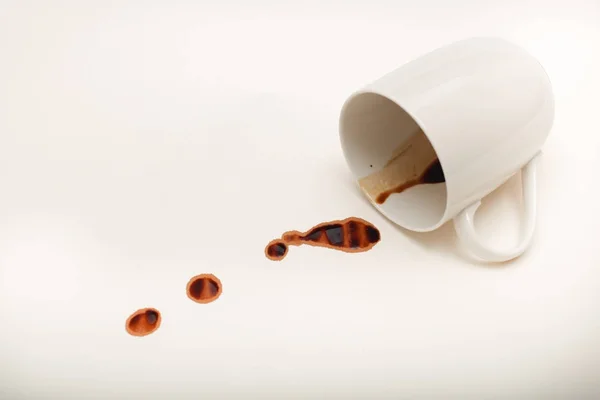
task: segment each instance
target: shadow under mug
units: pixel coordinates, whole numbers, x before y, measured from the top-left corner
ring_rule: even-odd
[[[419,232],[432,231],[452,219],[458,235],[472,254],[486,261],[501,262],[516,258],[529,247],[535,227],[536,209],[535,163],[554,121],[554,101],[549,78],[539,62],[520,47],[499,38],[473,38],[456,42],[433,51],[406,64],[352,94],[342,107],[339,126],[342,149],[347,163],[355,178],[359,180],[384,167],[392,157],[395,149],[420,134],[425,136],[437,157],[445,178],[443,183],[417,185],[399,193],[391,194],[383,203],[379,203],[363,189],[372,204],[391,221],[407,229]],[[474,215],[482,199],[521,170],[522,176],[525,220],[519,246],[507,249],[492,248],[482,242],[474,227]]]

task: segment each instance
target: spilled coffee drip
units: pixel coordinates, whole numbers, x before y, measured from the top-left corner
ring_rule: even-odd
[[[374,246],[380,239],[380,233],[378,229],[370,223],[362,219],[354,217],[352,217],[339,221],[333,221],[321,223],[307,232],[291,231],[284,233],[280,239],[275,239],[268,244],[265,250],[265,255],[272,260],[282,260],[287,254],[289,244],[297,246],[305,244],[313,246],[330,248],[347,252],[363,252],[368,250]]]
[[[359,180],[360,187],[376,204],[383,204],[393,193],[400,193],[412,187],[423,184],[433,184],[445,182],[445,177],[442,167],[435,151],[423,132],[419,131],[395,150],[392,157],[381,170],[375,172]]]
[[[418,179],[414,179],[399,185],[396,187],[382,193],[377,196],[375,200],[377,204],[383,204],[391,194],[400,193],[414,186],[422,184],[432,184],[445,182],[445,177],[440,163],[437,158]]]

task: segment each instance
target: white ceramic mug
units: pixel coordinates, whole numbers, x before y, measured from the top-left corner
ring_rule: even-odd
[[[435,50],[402,66],[351,95],[342,108],[340,119],[340,137],[345,158],[354,176],[359,180],[381,167],[390,159],[392,151],[418,131],[423,131],[436,153],[444,173],[445,183],[415,186],[401,193],[393,194],[382,205],[370,200],[376,208],[393,222],[407,229],[421,232],[432,231],[453,218],[458,235],[474,255],[484,260],[500,262],[512,259],[522,254],[530,244],[535,225],[536,210],[535,161],[552,127],[554,116],[554,101],[549,78],[538,61],[520,47],[498,38],[474,38],[457,42]],[[514,248],[496,249],[483,244],[474,228],[473,219],[481,199],[506,181],[521,169],[522,173],[525,221],[520,244]]]

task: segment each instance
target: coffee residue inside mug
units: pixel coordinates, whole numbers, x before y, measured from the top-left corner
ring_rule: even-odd
[[[359,184],[363,192],[376,204],[382,204],[393,194],[401,193],[414,186],[426,184],[437,184],[445,182],[445,175],[437,153],[423,131],[421,129],[395,148],[386,164],[381,168],[359,179]]]
[[[145,309],[140,309],[133,313],[126,321],[126,329],[128,333],[134,336],[146,336],[156,331],[160,326],[162,318],[160,313],[157,309],[151,308],[143,308]]]
[[[222,285],[220,280],[212,274],[200,274],[190,279],[186,287],[187,296],[192,300],[198,303],[205,304],[215,301],[222,293]]]
[[[271,240],[265,249],[265,256],[271,260],[278,261],[283,259],[287,254],[289,245],[299,246],[305,244],[313,246],[324,247],[352,253],[364,252],[370,249],[380,241],[380,232],[374,225],[360,218],[354,217],[350,217],[343,220],[325,222],[317,225],[307,232],[293,231],[285,232],[280,239]]]
[[[417,179],[411,180],[379,194],[376,198],[376,203],[383,204],[391,194],[400,193],[414,186],[422,184],[432,184],[445,182],[445,177],[439,159],[436,159]]]

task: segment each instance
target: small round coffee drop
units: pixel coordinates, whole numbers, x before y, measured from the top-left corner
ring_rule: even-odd
[[[195,302],[203,304],[209,303],[214,301],[222,294],[222,285],[220,280],[215,276],[211,274],[202,274],[193,277],[189,281],[186,289],[188,297]]]
[[[159,311],[153,308],[144,308],[136,311],[127,318],[126,323],[126,331],[133,336],[146,336],[156,331],[160,327],[161,321],[161,315]]]
[[[265,249],[265,255],[271,260],[278,261],[284,259],[287,254],[288,250],[288,246],[281,240],[277,239],[270,242]]]

